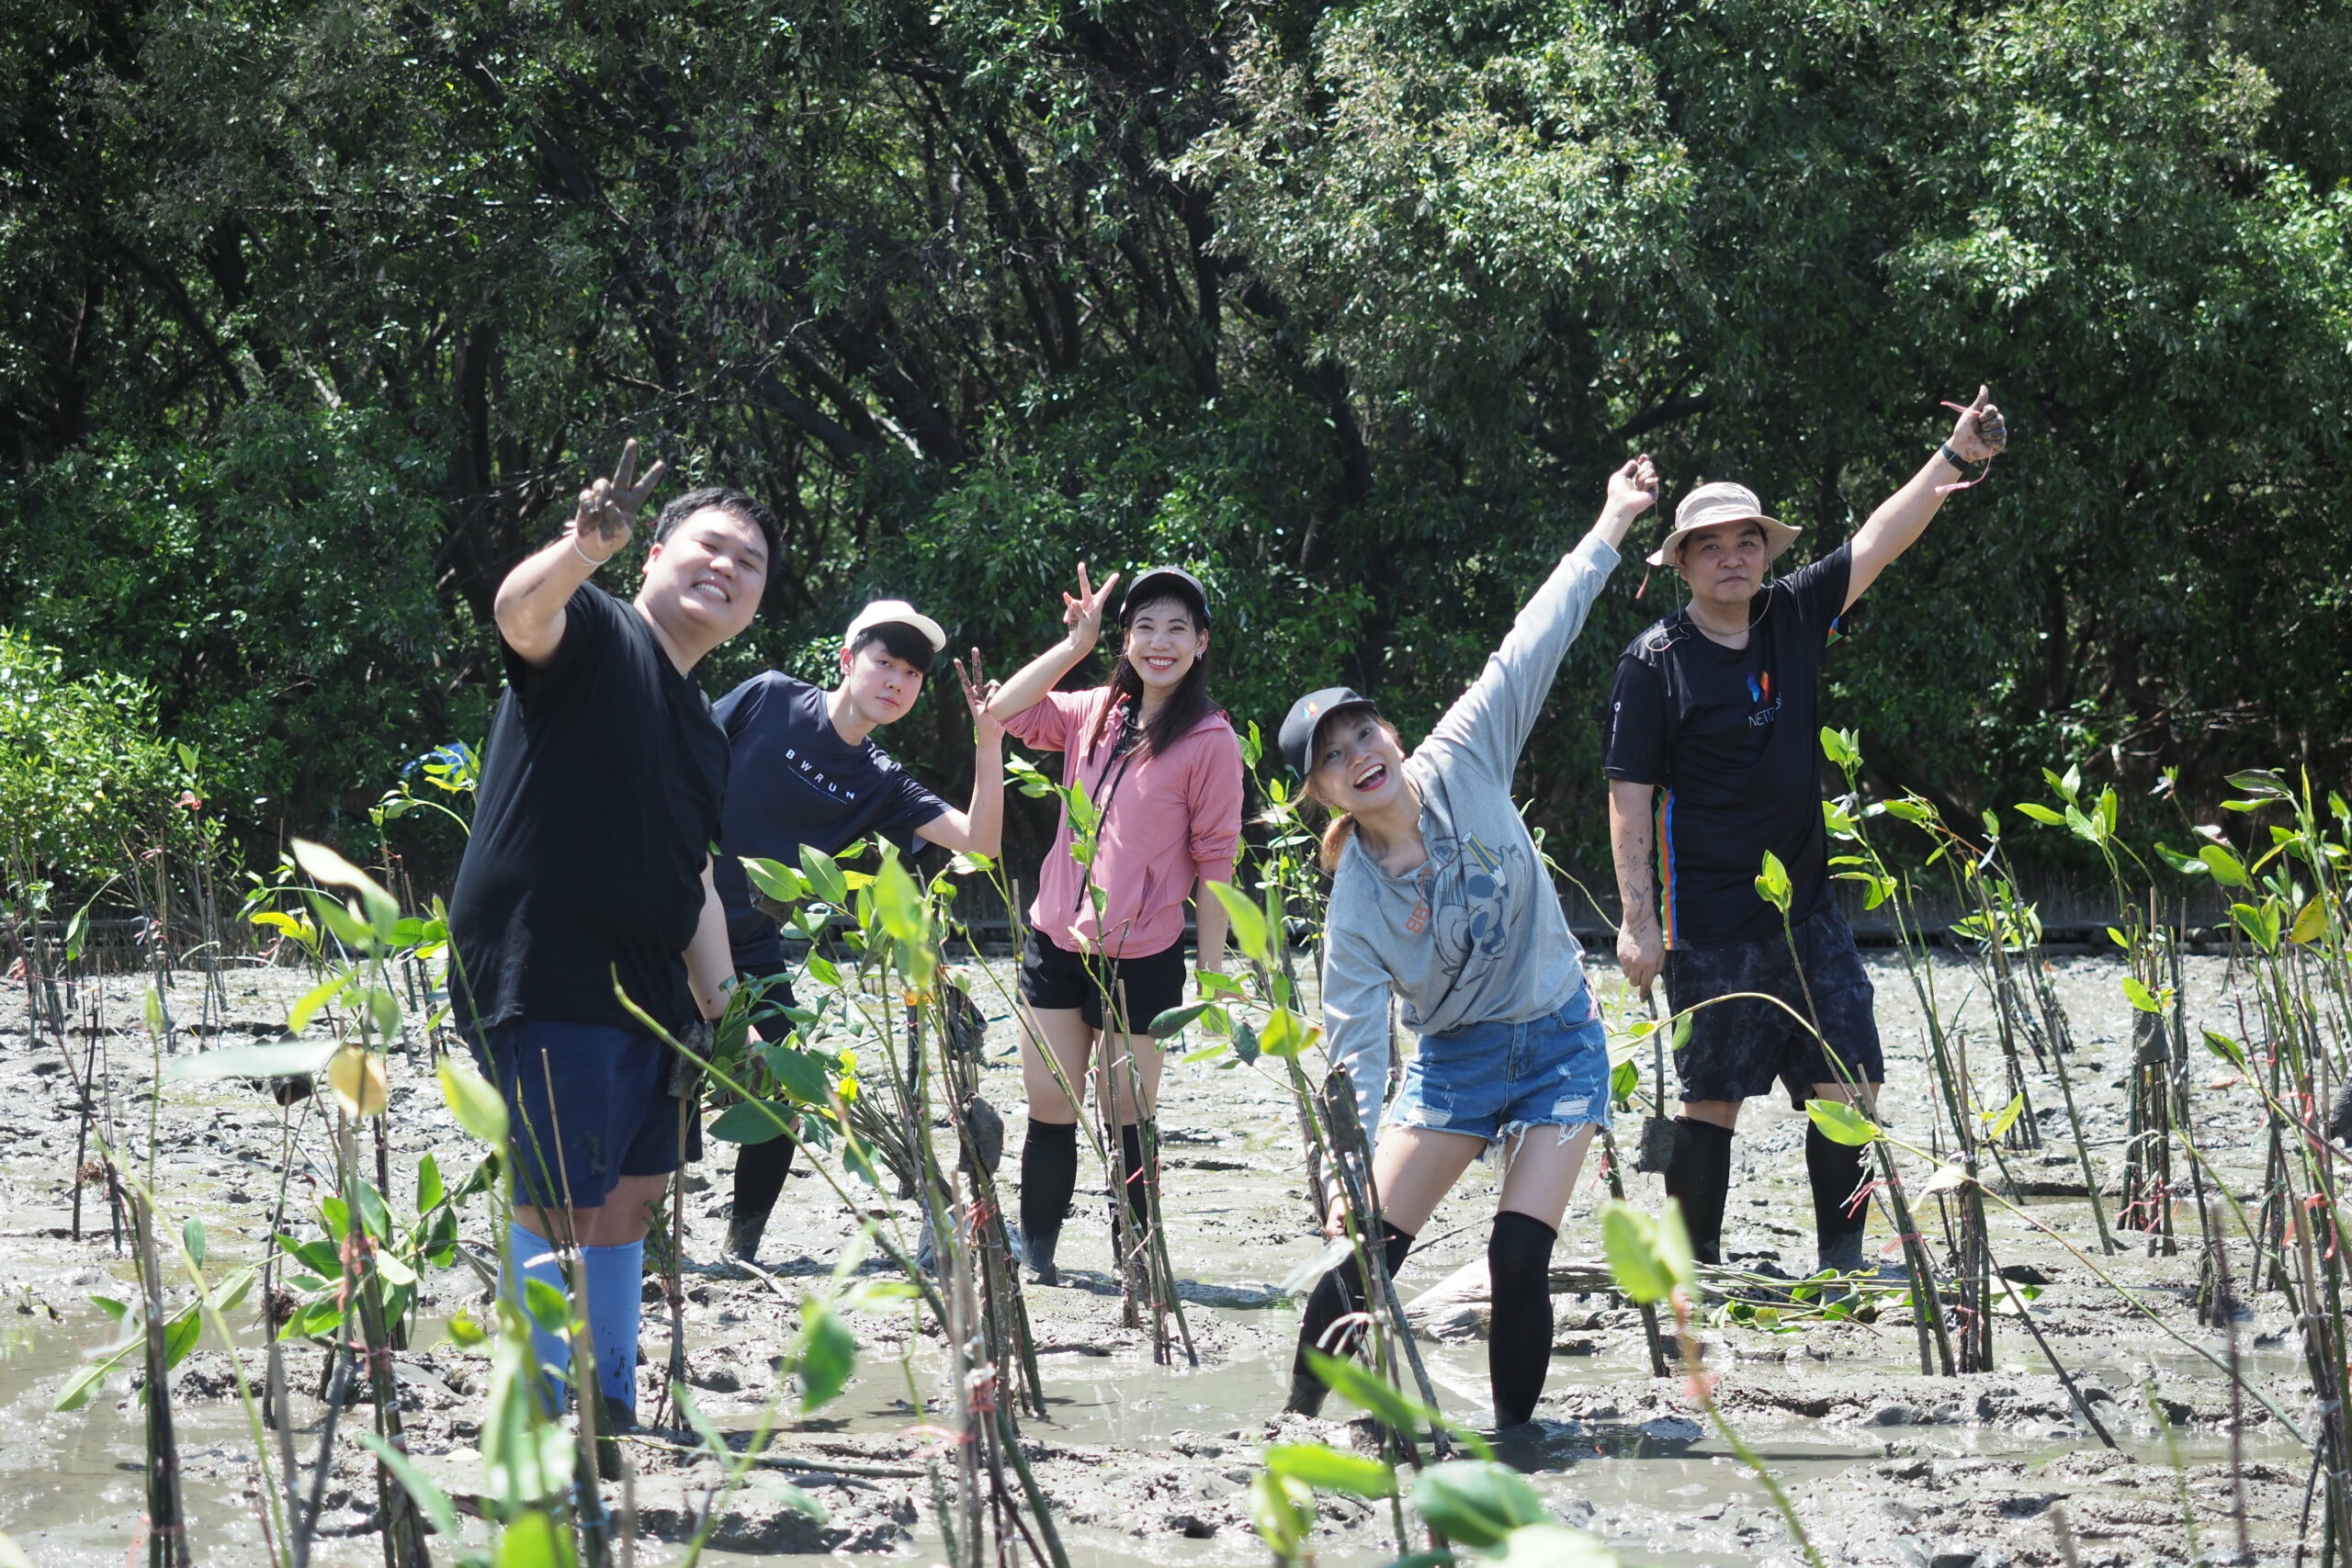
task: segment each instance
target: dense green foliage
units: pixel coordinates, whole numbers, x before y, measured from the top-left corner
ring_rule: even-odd
[[[32,647],[21,635],[0,630],[0,866],[12,882],[31,882],[34,873],[51,870],[79,887],[93,888],[169,837],[184,775],[172,750],[155,739],[153,696],[141,683],[117,675],[69,680],[55,651]]]
[[[2352,397],[2352,133],[2343,114],[2352,10],[2329,3],[1893,6],[1872,0],[1086,5],[1035,0],[586,0],[570,3],[15,6],[0,35],[0,622],[156,694],[164,729],[219,758],[222,803],[254,829],[334,829],[429,744],[478,736],[499,673],[485,612],[503,568],[557,525],[584,473],[633,432],[694,480],[729,479],[773,500],[789,533],[774,618],[707,672],[713,690],[763,661],[808,663],[862,595],[903,592],[1005,662],[1046,640],[1070,563],[1193,562],[1219,590],[1219,695],[1261,724],[1300,686],[1345,677],[1423,724],[1469,675],[1546,562],[1597,511],[1603,473],[1636,447],[1657,454],[1673,498],[1700,477],[1746,479],[1823,548],[1848,535],[1949,423],[1936,401],[1993,385],[2016,446],[1871,596],[1860,632],[1833,660],[1831,721],[1859,727],[1883,775],[1960,808],[2016,798],[2050,761],[2145,782],[2173,765],[2198,799],[2230,768],[2301,761],[2339,772],[2352,728],[2352,617],[2336,554]],[[1623,571],[1572,659],[1525,777],[1539,816],[1597,860],[1599,694],[1614,653],[1674,590]],[[951,784],[969,761],[936,699],[892,739]]]

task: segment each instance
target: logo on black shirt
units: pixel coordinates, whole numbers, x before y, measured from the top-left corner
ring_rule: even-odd
[[[815,785],[824,788],[828,794],[849,802],[854,802],[858,798],[855,790],[844,790],[839,784],[830,780],[823,772],[813,767],[809,760],[800,755],[797,748],[787,747],[785,751],[786,759],[792,763],[798,776]]]

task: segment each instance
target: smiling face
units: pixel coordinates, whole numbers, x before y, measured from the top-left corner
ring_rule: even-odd
[[[1345,707],[1325,717],[1317,730],[1307,784],[1317,799],[1332,811],[1355,815],[1375,811],[1395,802],[1406,787],[1403,771],[1404,753],[1397,735],[1370,705]]]
[[[857,719],[869,728],[888,725],[907,714],[920,696],[926,672],[891,651],[881,637],[866,638],[854,649],[845,647],[841,653],[842,682],[840,689]]]
[[[1147,694],[1163,699],[1173,693],[1207,650],[1209,637],[1195,610],[1182,600],[1174,597],[1152,601],[1140,607],[1125,624],[1124,657],[1141,681]]]
[[[674,643],[697,657],[747,628],[757,613],[770,568],[765,543],[758,526],[729,511],[715,506],[701,509],[678,523],[648,554],[639,603]]]
[[[1676,566],[1695,598],[1727,610],[1745,606],[1761,587],[1771,551],[1762,528],[1752,520],[1713,525],[1689,533],[1680,546]]]

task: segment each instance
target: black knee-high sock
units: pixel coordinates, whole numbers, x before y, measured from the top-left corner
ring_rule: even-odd
[[[1842,1144],[1826,1136],[1818,1127],[1808,1127],[1805,1153],[1815,1210],[1819,1267],[1848,1273],[1864,1269],[1863,1237],[1867,1215],[1867,1203],[1849,1205],[1864,1179],[1863,1148]]]
[[[1146,1168],[1140,1130],[1137,1125],[1128,1124],[1119,1129],[1123,1161],[1120,1174],[1126,1182],[1125,1193],[1128,1211],[1138,1227],[1148,1227],[1149,1220],[1149,1201],[1145,1184],[1154,1179],[1154,1174]]]
[[[1721,1230],[1729,1183],[1732,1130],[1686,1117],[1677,1118],[1676,1150],[1664,1179],[1668,1195],[1677,1200],[1698,1262],[1720,1264]]]
[[[1031,1263],[1049,1262],[1075,1190],[1078,1161],[1078,1124],[1043,1122],[1033,1117],[1029,1120],[1022,1154],[1020,1211],[1025,1246]]]
[[[1367,1292],[1361,1269],[1353,1255],[1326,1272],[1308,1298],[1294,1361],[1291,1395],[1284,1409],[1312,1416],[1319,1413],[1328,1391],[1309,1365],[1306,1351],[1311,1347],[1342,1358],[1351,1354],[1362,1335],[1358,1327],[1330,1335],[1333,1325],[1342,1318],[1363,1311]],[[1392,1276],[1405,1259],[1414,1237],[1385,1221],[1385,1267]]]
[[[797,1145],[790,1134],[780,1134],[771,1140],[741,1146],[734,1171],[731,1214],[739,1220],[768,1214],[773,1209],[788,1177]]]
[[[1498,1429],[1532,1420],[1548,1371],[1554,1322],[1548,1280],[1549,1267],[1557,1232],[1531,1215],[1507,1211],[1496,1215],[1487,1252],[1491,1288],[1491,1325],[1488,1354],[1494,1417]]]

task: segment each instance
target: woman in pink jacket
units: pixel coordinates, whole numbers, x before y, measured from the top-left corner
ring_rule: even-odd
[[[1096,590],[1080,565],[1078,595],[1064,594],[1066,637],[1005,682],[987,709],[1015,738],[1038,750],[1061,751],[1063,786],[1082,785],[1099,818],[1092,857],[1080,863],[1067,807],[1039,873],[1021,976],[1028,1123],[1021,1170],[1022,1246],[1035,1280],[1056,1284],[1055,1247],[1076,1186],[1079,1107],[1062,1087],[1082,1093],[1091,1068],[1097,1106],[1115,1107],[1131,1213],[1140,1232],[1148,1210],[1136,1119],[1153,1110],[1162,1061],[1148,1024],[1186,999],[1182,943],[1187,898],[1197,908],[1199,969],[1221,970],[1227,930],[1225,911],[1204,885],[1232,880],[1244,790],[1238,741],[1230,721],[1207,695],[1209,609],[1203,586],[1189,571],[1163,567],[1145,571],[1130,587],[1120,607],[1121,653],[1108,683],[1081,691],[1051,690],[1093,649],[1115,573]]]

